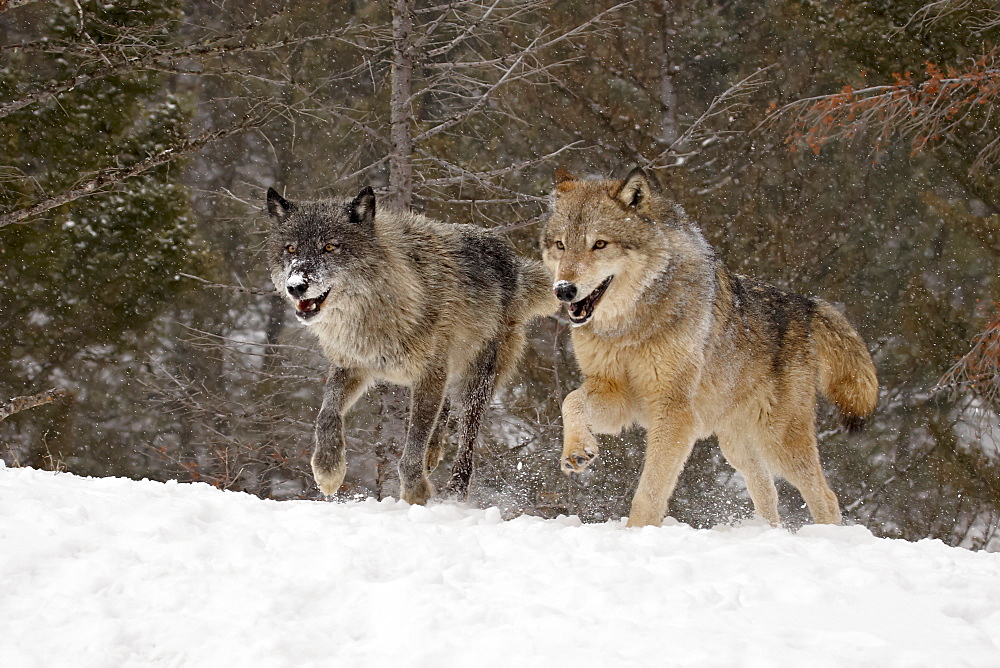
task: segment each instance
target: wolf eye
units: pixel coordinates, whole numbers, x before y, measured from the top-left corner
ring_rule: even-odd
[[[294,254],[296,251],[296,247],[290,244],[285,247],[285,250],[290,254]]]
[[[597,240],[593,246],[593,249],[602,249],[606,247],[608,243],[604,240]]]
[[[555,243],[555,247],[560,250],[564,250],[564,243],[561,241],[556,241]]]
[[[340,246],[339,244],[331,243],[327,243],[324,247],[324,251],[327,252],[332,252],[338,249]]]

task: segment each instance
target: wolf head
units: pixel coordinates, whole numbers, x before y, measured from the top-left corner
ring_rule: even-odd
[[[582,326],[593,320],[606,323],[633,307],[651,281],[662,272],[670,257],[665,229],[676,222],[677,212],[670,201],[661,196],[658,183],[637,167],[624,181],[577,180],[562,170],[556,172],[556,185],[552,198],[552,212],[541,240],[544,261],[554,276],[553,290],[557,298],[568,305],[569,316],[573,326]]]
[[[362,275],[379,252],[375,231],[375,196],[371,187],[366,187],[352,200],[293,203],[283,198],[271,187],[267,192],[267,209],[272,221],[267,250],[272,279],[279,292],[291,302],[300,321],[310,323],[322,318],[327,311],[334,308],[339,295],[349,294],[354,276]]]

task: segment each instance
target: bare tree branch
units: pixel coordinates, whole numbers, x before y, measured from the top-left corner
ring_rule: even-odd
[[[456,174],[452,176],[426,179],[420,182],[420,186],[429,188],[460,184],[466,181],[472,181],[489,188],[498,189],[511,194],[515,192],[503,188],[492,182],[491,179],[529,168],[549,160],[579,145],[581,141],[575,141],[545,155],[502,168],[484,171],[474,171],[420,150],[417,151],[425,158]],[[520,195],[523,200],[543,201],[547,198],[527,195]]]
[[[484,106],[495,91],[502,86],[522,62],[529,52],[525,51],[519,55],[515,61],[504,73],[497,82],[481,95],[477,101],[469,108],[448,118],[434,127],[422,133],[413,139],[414,142],[420,142],[430,138],[458,124],[472,116]]]
[[[975,337],[972,349],[953,365],[937,384],[934,390],[959,389],[969,390],[977,396],[987,405],[995,409],[1000,408],[1000,308],[997,313],[984,331]]]
[[[266,290],[255,288],[248,288],[243,286],[222,284],[216,283],[195,275],[179,272],[177,275],[202,283],[207,288],[222,289],[240,293],[269,296],[278,294],[277,290]]]
[[[478,22],[469,22],[464,29],[447,44],[443,46],[429,51],[425,54],[429,59],[447,53],[470,37],[475,29],[484,22],[488,21],[490,15],[496,8],[500,4],[501,0],[494,0],[493,4],[487,9]],[[431,30],[426,31],[424,39],[415,42],[414,45],[418,49],[422,45],[426,38],[437,26],[432,23]]]
[[[714,119],[731,115],[746,104],[747,98],[754,92],[766,84],[765,74],[772,66],[759,69],[738,82],[716,97],[705,111],[690,125],[661,153],[648,162],[650,166],[656,166],[660,161],[669,156],[704,137],[707,130],[707,124]]]
[[[500,192],[520,202],[542,201],[546,198],[529,195],[512,190],[490,181],[483,173],[467,169],[432,155],[418,148],[418,153],[426,159],[450,171],[460,173],[456,176],[439,180],[429,179],[420,182],[421,187],[427,188],[440,187],[447,185],[456,185],[466,181],[477,184],[488,191]]]
[[[111,167],[100,170],[82,182],[58,195],[47,198],[28,207],[19,209],[0,215],[0,228],[13,224],[22,223],[36,216],[67,203],[103,192],[116,185],[157,167],[174,161],[197,152],[211,143],[265,123],[270,116],[269,111],[249,116],[242,122],[232,127],[185,140],[176,146],[168,148],[128,167]]]
[[[981,31],[996,27],[1000,22],[1000,14],[995,7],[989,8],[983,7],[982,0],[936,0],[925,5],[915,12],[901,29],[912,28],[920,32],[926,32],[942,21],[959,15],[966,14],[977,17],[967,23],[975,30]]]
[[[53,98],[91,82],[126,72],[151,71],[164,71],[173,73],[200,74],[201,70],[177,65],[182,60],[250,53],[268,53],[278,49],[326,39],[343,39],[346,29],[338,29],[310,35],[290,38],[261,43],[239,44],[234,36],[215,37],[184,46],[168,49],[152,48],[145,44],[146,53],[136,56],[123,54],[114,49],[95,45],[88,47],[77,45],[54,48],[46,42],[10,46],[5,48],[36,48],[36,44],[41,46],[37,49],[62,56],[90,57],[102,60],[104,64],[96,66],[93,71],[77,75],[68,80],[19,95],[15,100],[0,106],[0,119],[39,102]],[[114,57],[113,61],[109,59],[108,52]],[[346,41],[353,46],[357,46],[354,42]]]
[[[610,15],[621,9],[635,4],[638,0],[627,0],[611,7],[599,13],[568,31],[561,33],[546,41],[541,40],[545,35],[538,36],[531,44],[524,46],[516,46],[514,51],[522,57],[537,55],[573,38],[583,36],[589,30],[603,21]],[[505,68],[511,56],[502,56],[495,58],[473,61],[462,61],[439,63],[430,63],[426,67],[453,68],[479,68],[491,66]]]
[[[35,2],[38,0],[0,0],[0,15],[10,10],[18,8]]]

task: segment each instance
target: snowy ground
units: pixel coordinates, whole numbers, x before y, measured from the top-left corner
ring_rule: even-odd
[[[626,531],[620,524],[582,525],[574,518],[501,520],[497,509],[478,510],[445,504],[415,508],[396,501],[351,503],[271,502],[206,486],[85,478],[26,469],[0,469],[0,666],[435,666],[1000,666],[1000,554],[974,553],[932,541],[913,543],[875,538],[862,527],[807,527],[795,534],[759,526],[697,530],[680,525]]]

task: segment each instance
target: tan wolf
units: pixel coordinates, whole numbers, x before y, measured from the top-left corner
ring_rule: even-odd
[[[459,448],[448,491],[464,498],[472,474],[474,445],[482,415],[496,388],[509,377],[523,349],[526,325],[534,316],[554,313],[558,305],[549,288],[551,279],[541,262],[521,258],[501,236],[474,226],[446,224],[412,213],[376,205],[375,192],[368,186],[352,199],[292,203],[269,187],[266,205],[272,220],[268,251],[272,281],[295,309],[296,316],[317,337],[331,367],[315,429],[315,447],[311,462],[316,484],[325,495],[333,495],[343,483],[346,469],[343,416],[371,383],[382,381],[411,388],[411,404],[405,444],[399,465],[401,497],[408,502],[422,504],[433,494],[427,473],[439,463],[450,396],[463,404]]]
[[[798,295],[727,271],[683,209],[661,193],[657,183],[638,168],[624,180],[576,180],[564,172],[557,172],[552,213],[542,236],[543,259],[554,275],[554,294],[568,306],[575,356],[586,380],[563,401],[564,444],[560,466],[568,473],[583,471],[599,453],[595,433],[616,433],[636,423],[648,430],[645,459],[628,518],[628,526],[660,525],[676,482],[696,440],[715,435],[726,458],[744,477],[756,511],[773,524],[779,523],[774,475],[781,475],[800,490],[815,521],[835,524],[841,521],[840,507],[821,470],[814,425],[817,389],[839,409],[847,426],[858,430],[877,405],[878,385],[872,358],[858,334],[835,308],[823,300]]]

